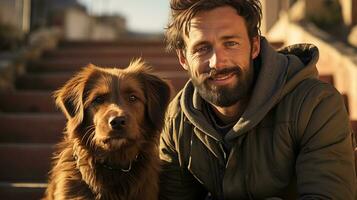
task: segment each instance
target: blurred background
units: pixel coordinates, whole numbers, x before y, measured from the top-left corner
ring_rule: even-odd
[[[175,55],[165,51],[163,32],[167,24],[169,13],[169,0],[144,1],[132,0],[0,0],[0,157],[2,161],[0,168],[0,199],[39,199],[44,192],[54,146],[63,136],[65,119],[53,103],[52,92],[65,83],[76,71],[90,63],[101,66],[126,67],[133,57],[143,57],[157,73],[170,81],[178,92],[188,79],[186,72],[181,68]],[[320,59],[318,63],[319,77],[322,81],[332,84],[343,96],[350,118],[352,128],[357,132],[357,0],[261,0],[263,11],[261,33],[277,48],[297,43],[312,43],[320,49]]]

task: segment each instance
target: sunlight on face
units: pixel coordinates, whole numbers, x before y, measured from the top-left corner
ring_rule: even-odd
[[[224,107],[232,105],[242,99],[247,97],[253,83],[254,72],[253,70],[252,61],[258,54],[256,47],[255,40],[249,38],[244,18],[238,15],[235,9],[229,6],[224,6],[215,9],[198,13],[192,20],[189,33],[184,38],[186,49],[185,53],[179,53],[180,62],[185,69],[189,72],[193,83],[202,97],[207,101],[215,105]]]

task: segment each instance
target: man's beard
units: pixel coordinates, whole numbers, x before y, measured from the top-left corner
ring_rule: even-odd
[[[231,106],[241,100],[248,98],[251,89],[252,89],[254,78],[254,70],[252,64],[252,59],[249,64],[250,65],[248,71],[243,72],[241,67],[237,66],[229,67],[222,69],[224,70],[216,71],[215,69],[211,69],[208,73],[206,73],[199,78],[191,76],[192,82],[195,87],[202,98],[208,102],[214,105],[221,107],[226,107]],[[234,73],[234,76],[236,76],[237,81],[232,85],[221,86],[213,85],[209,83],[211,79],[218,75],[227,75],[231,73]]]

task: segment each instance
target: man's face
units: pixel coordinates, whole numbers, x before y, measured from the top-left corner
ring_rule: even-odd
[[[252,60],[259,54],[260,46],[259,38],[257,36],[250,41],[244,19],[238,15],[235,9],[229,6],[224,6],[208,11],[200,12],[192,19],[188,35],[184,37],[186,50],[177,52],[182,66],[189,72],[192,82],[197,89],[200,95],[207,101],[217,106],[224,107],[230,106],[242,99],[247,97],[252,86],[254,73],[252,64]]]

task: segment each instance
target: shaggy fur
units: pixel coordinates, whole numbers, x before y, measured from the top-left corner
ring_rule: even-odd
[[[93,65],[89,65],[72,78],[60,89],[54,95],[57,106],[62,110],[67,119],[66,131],[63,141],[58,145],[58,149],[54,159],[54,164],[50,174],[49,183],[44,199],[82,199],[113,200],[117,199],[126,200],[152,200],[157,199],[158,191],[158,175],[159,169],[158,146],[158,138],[163,125],[163,119],[165,111],[170,99],[171,87],[164,81],[150,72],[150,68],[139,59],[130,64],[127,69],[107,68],[100,68]]]

